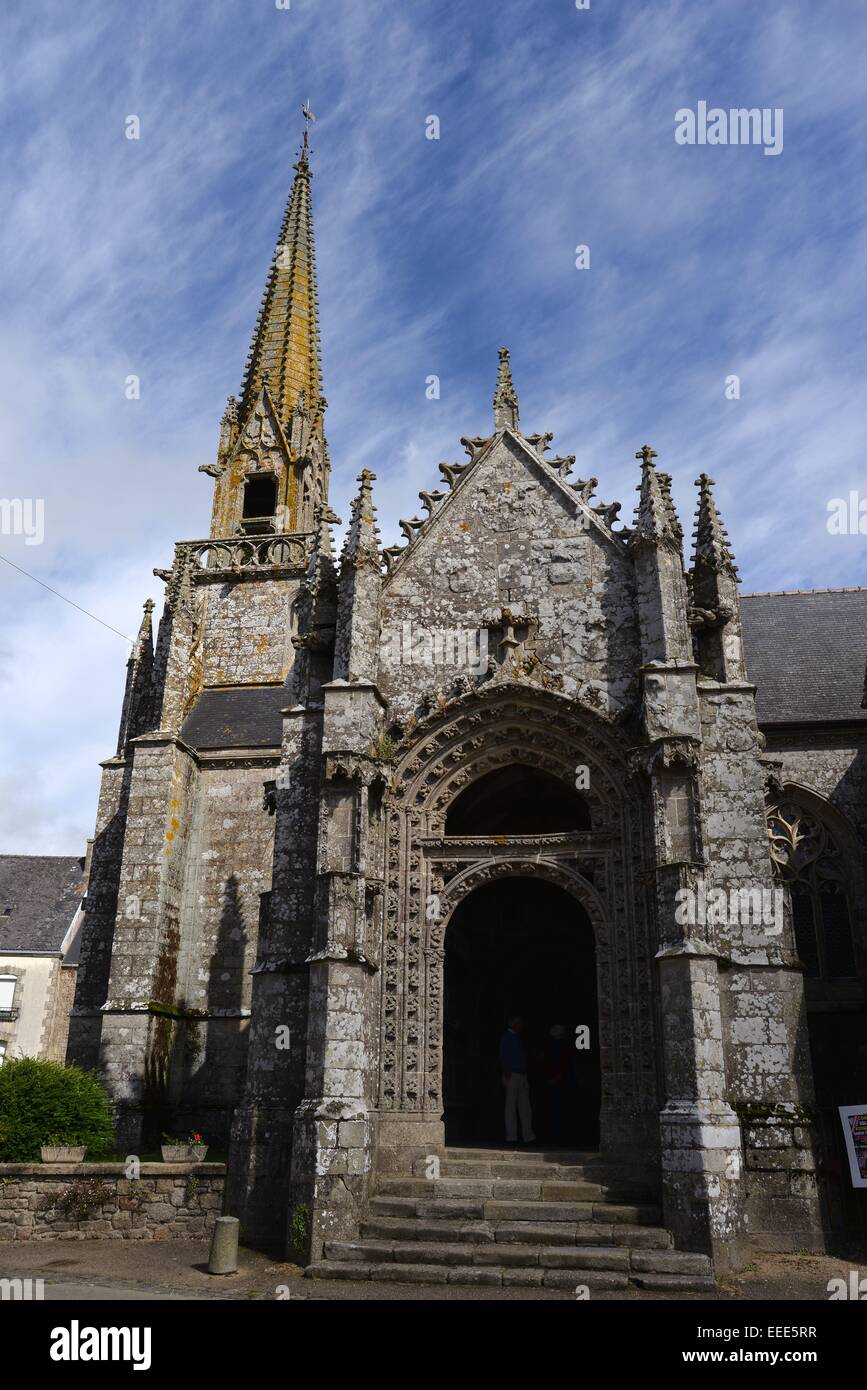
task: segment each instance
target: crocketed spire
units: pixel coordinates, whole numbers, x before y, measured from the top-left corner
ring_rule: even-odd
[[[382,565],[381,544],[376,519],[372,488],[377,475],[365,468],[358,477],[360,488],[352,504],[349,526],[341,558],[341,569],[348,563],[357,567],[371,563],[379,573]]]
[[[658,456],[650,445],[645,444],[634,456],[642,462],[642,475],[639,487],[639,501],[636,514],[636,524],[630,543],[647,542],[681,551],[682,533],[671,496],[669,475],[657,473],[653,460]]]
[[[722,524],[711,489],[714,485],[713,480],[703,472],[696,481],[699,491],[699,497],[694,535],[693,570],[702,566],[718,572],[727,572],[736,578],[738,573],[730,546],[728,535]]]
[[[308,402],[315,408],[321,399],[321,375],[319,355],[318,306],[310,182],[311,175],[306,138],[295,171],[295,176],[258,316],[240,396],[237,421],[242,429],[266,379],[269,393],[280,420],[287,422],[304,391]]]
[[[497,382],[493,400],[495,430],[506,428],[517,430],[519,426],[519,404],[511,373],[509,349],[502,346],[499,350],[499,362]]]

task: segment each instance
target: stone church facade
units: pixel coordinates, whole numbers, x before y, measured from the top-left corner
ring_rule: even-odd
[[[753,1245],[820,1248],[832,1228],[865,1219],[846,1190],[834,1106],[864,1100],[867,957],[864,892],[867,590],[740,596],[733,554],[705,474],[697,482],[695,542],[688,569],[669,477],[647,445],[636,454],[639,496],[634,525],[624,526],[544,435],[524,433],[507,350],[501,350],[489,433],[462,441],[466,458],[440,466],[441,484],[420,494],[424,514],[401,522],[406,544],[381,550],[369,471],[361,474],[339,563],[334,557],[318,334],[309,159],[304,141],[239,396],[230,400],[221,425],[210,536],[177,544],[155,644],[149,602],[129,664],[117,751],[104,765],[68,1058],[102,1073],[117,1104],[120,1147],[137,1152],[193,1126],[229,1155],[227,1203],[249,1239],[283,1243],[303,1212],[305,1254],[319,1263],[332,1240],[353,1240],[388,1176],[412,1185],[454,1146],[497,1141],[484,1081],[509,1009],[590,1034],[579,1147],[621,1183],[651,1187],[675,1247],[730,1266]]]

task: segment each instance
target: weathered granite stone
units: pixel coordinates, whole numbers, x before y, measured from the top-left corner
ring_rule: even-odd
[[[135,1154],[165,1131],[201,1130],[212,1145],[231,1144],[225,1210],[240,1217],[245,1238],[284,1243],[295,1257],[321,1261],[327,1243],[357,1240],[376,1174],[421,1175],[447,1154],[443,1121],[444,973],[449,919],[477,889],[515,879],[558,885],[588,922],[596,948],[601,1158],[624,1181],[658,1177],[666,1223],[680,1248],[735,1264],[751,1242],[795,1248],[821,1243],[834,1203],[820,1214],[814,1151],[844,1084],[823,1061],[814,1090],[811,1044],[851,1054],[864,1034],[867,709],[831,726],[805,701],[804,727],[758,728],[754,679],[762,650],[746,650],[736,568],[706,475],[699,477],[695,554],[688,574],[669,479],[645,445],[634,528],[618,526],[619,504],[593,503],[596,479],[569,481],[571,458],[546,458],[551,436],[524,434],[507,351],[501,350],[491,434],[463,440],[467,461],[440,464],[443,486],[420,494],[424,514],[400,522],[406,543],[380,551],[370,472],[361,473],[338,570],[333,559],[316,316],[309,162],[302,152],[239,401],[231,397],[221,428],[210,539],[177,545],[155,649],[148,610],[130,663],[117,754],[105,762],[69,1058],[101,1069],[119,1110],[121,1142]],[[517,772],[543,772],[554,788],[580,789],[586,819],[575,833],[450,835],[447,818],[466,788]],[[849,912],[854,969],[839,980],[824,944],[805,994],[802,889],[819,901],[824,864]],[[193,1208],[150,1194],[160,1232],[212,1219],[212,1190]],[[124,1238],[147,1237],[122,1185],[109,1227]],[[482,1219],[482,1203],[432,1199],[428,1215]],[[0,1230],[28,1220],[5,1191]],[[864,646],[835,658],[864,668]],[[644,1209],[624,1202],[622,1222]]]

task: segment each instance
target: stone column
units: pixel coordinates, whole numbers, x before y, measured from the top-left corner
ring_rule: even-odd
[[[261,926],[254,969],[245,1094],[234,1112],[226,1190],[226,1210],[241,1219],[243,1239],[249,1243],[280,1240],[287,1226],[294,1113],[304,1094],[310,984],[310,956],[315,938],[315,892],[322,727],[322,706],[296,706],[284,711],[283,754],[274,793],[275,827],[272,886],[267,914]],[[297,1259],[299,1251],[289,1250],[290,1257]]]
[[[157,1142],[167,1121],[165,1092],[172,1047],[180,911],[186,844],[191,824],[197,774],[194,754],[177,736],[153,732],[134,740],[127,820],[119,882],[108,995],[102,1010],[104,1016],[100,1064],[117,1109],[117,1140],[121,1148],[139,1152],[144,1144]]]
[[[321,796],[316,938],[309,959],[310,987],[304,1098],[296,1113],[293,1144],[290,1224],[298,1209],[309,1215],[309,1256],[320,1260],[326,1240],[355,1236],[367,1200],[373,1148],[371,1104],[376,1067],[376,1001],[371,984],[378,965],[382,881],[378,855],[381,824],[372,824],[371,797],[381,797],[383,778],[376,751],[382,715],[382,699],[373,683],[338,679],[325,686],[324,776]]]
[[[661,942],[658,960],[666,1100],[660,1116],[664,1219],[679,1248],[710,1254],[718,1271],[736,1263],[742,1253],[743,1225],[739,1182],[741,1175],[740,1131],[738,1117],[728,1102],[721,1012],[718,953],[699,925],[688,921],[685,905],[700,902],[705,882],[698,866],[678,863],[660,867],[657,878]]]

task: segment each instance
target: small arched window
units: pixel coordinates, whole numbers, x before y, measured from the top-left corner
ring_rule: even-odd
[[[810,978],[831,979],[853,977],[856,973],[849,900],[849,876],[844,856],[834,836],[818,816],[792,800],[784,800],[770,808],[768,818],[771,856],[777,875],[790,886],[796,948]]]

